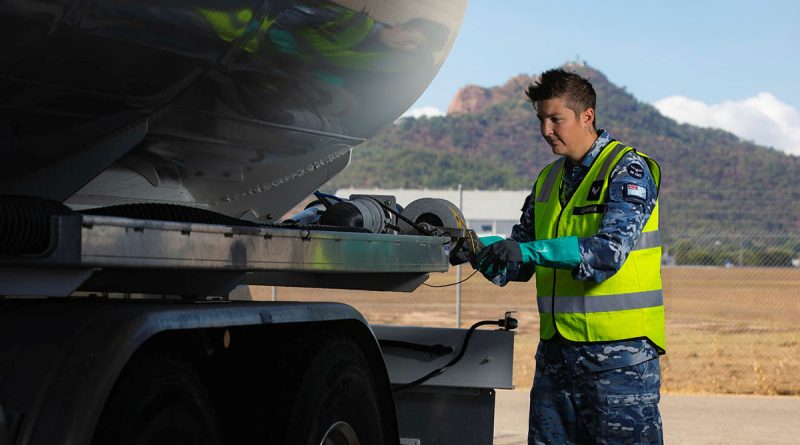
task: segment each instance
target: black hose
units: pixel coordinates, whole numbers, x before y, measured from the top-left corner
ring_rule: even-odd
[[[433,358],[452,353],[453,349],[452,347],[440,344],[429,345],[396,340],[380,339],[378,344],[383,348],[395,348],[406,349],[429,354],[430,357]]]
[[[347,227],[355,227],[364,228],[364,220],[363,216],[357,207],[350,202],[339,202],[329,206],[319,219],[319,224],[323,225]]]
[[[399,218],[417,230],[421,233],[428,236],[432,236],[435,234],[430,231],[426,229],[415,222],[404,216],[400,213],[385,204],[378,199],[371,196],[366,196],[379,204],[383,209]]]
[[[465,336],[458,354],[445,365],[432,371],[425,375],[409,383],[397,386],[392,390],[396,393],[421,384],[428,380],[441,374],[461,360],[467,349],[471,337],[473,333],[478,327],[486,325],[492,325],[503,326],[507,320],[483,320],[472,325],[468,330]]]

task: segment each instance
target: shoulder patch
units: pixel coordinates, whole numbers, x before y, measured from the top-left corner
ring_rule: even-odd
[[[628,174],[632,177],[638,179],[639,179],[643,178],[644,174],[644,169],[642,165],[635,163],[631,163],[633,164],[628,165],[627,170]]]
[[[640,185],[635,184],[631,183],[625,183],[623,193],[624,198],[628,201],[643,203],[647,200],[647,192],[646,188]]]

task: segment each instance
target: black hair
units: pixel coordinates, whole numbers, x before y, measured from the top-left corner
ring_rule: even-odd
[[[534,105],[539,101],[555,98],[564,99],[567,107],[573,111],[577,117],[588,108],[596,109],[596,94],[592,85],[588,80],[575,73],[566,71],[560,68],[556,68],[544,72],[535,82],[530,84],[524,93]]]

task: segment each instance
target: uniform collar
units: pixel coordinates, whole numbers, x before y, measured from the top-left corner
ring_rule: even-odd
[[[603,148],[612,140],[609,132],[601,129],[597,131],[598,136],[591,147],[587,153],[584,157],[580,165],[587,168],[591,167],[592,164]]]

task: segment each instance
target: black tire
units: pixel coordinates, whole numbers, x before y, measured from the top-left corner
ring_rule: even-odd
[[[109,396],[95,432],[94,445],[116,444],[124,445],[222,445],[222,435],[213,406],[205,387],[195,370],[188,362],[170,355],[156,354],[135,359],[126,367]]]
[[[376,388],[372,374],[365,358],[355,343],[348,338],[340,337],[328,342],[321,347],[303,370],[298,370],[302,376],[297,382],[296,392],[283,443],[295,445],[380,445],[386,443],[383,433],[379,405],[376,398]]]

